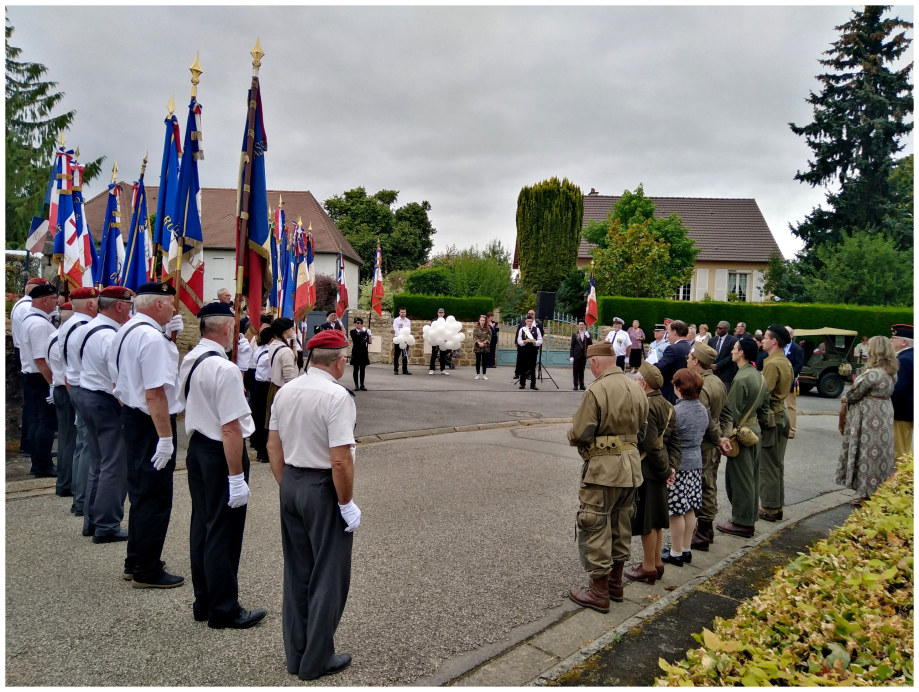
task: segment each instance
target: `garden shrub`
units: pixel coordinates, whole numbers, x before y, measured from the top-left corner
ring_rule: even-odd
[[[442,307],[445,311],[445,316],[453,315],[457,320],[466,321],[475,321],[479,316],[494,311],[494,300],[487,297],[459,298],[431,295],[400,294],[393,297],[393,308],[397,315],[399,308],[405,307],[409,318],[429,321],[437,318],[437,310]]]

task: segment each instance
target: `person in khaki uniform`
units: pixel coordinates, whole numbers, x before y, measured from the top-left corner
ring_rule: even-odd
[[[760,500],[759,518],[772,522],[782,520],[784,500],[784,459],[790,432],[790,423],[784,401],[791,391],[794,383],[793,367],[784,353],[784,348],[790,341],[790,336],[783,325],[771,325],[766,331],[763,338],[764,347],[768,355],[763,364],[762,374],[766,381],[766,386],[770,393],[770,417],[763,429],[759,496]]]
[[[604,613],[608,612],[610,600],[623,601],[622,576],[625,562],[630,556],[631,530],[630,522],[637,489],[642,484],[641,461],[637,446],[638,434],[648,415],[648,400],[645,392],[616,365],[616,357],[609,343],[592,344],[587,350],[588,364],[595,378],[586,391],[568,434],[570,444],[577,447],[584,462],[579,493],[580,507],[577,514],[577,538],[580,558],[591,584],[586,589],[572,588],[569,595],[574,602]]]
[[[722,452],[730,450],[729,437],[734,426],[730,407],[727,401],[727,390],[723,382],[709,369],[717,357],[716,351],[706,344],[695,343],[686,361],[690,370],[703,377],[703,385],[699,399],[709,412],[711,421],[701,444],[703,463],[702,496],[702,508],[698,513],[698,519],[691,543],[691,549],[708,551],[710,543],[714,541],[714,530],[713,523],[717,515],[717,482]]]

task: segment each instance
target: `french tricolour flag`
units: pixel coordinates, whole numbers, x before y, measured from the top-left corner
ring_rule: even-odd
[[[587,305],[585,317],[585,320],[590,327],[596,322],[598,318],[597,295],[594,277],[592,269],[590,275],[589,290],[587,300]]]
[[[338,252],[338,275],[337,290],[336,313],[340,319],[348,308],[348,295],[345,280],[345,269],[342,252]]]

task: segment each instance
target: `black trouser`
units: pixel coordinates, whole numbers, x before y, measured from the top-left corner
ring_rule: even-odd
[[[479,374],[481,365],[481,374],[485,374],[486,370],[488,366],[487,365],[489,354],[488,352],[475,352],[475,360],[476,374]]]
[[[176,423],[175,414],[170,416],[174,452],[171,459],[163,469],[157,471],[151,462],[159,437],[151,417],[139,409],[123,406],[121,416],[121,429],[127,452],[128,480],[128,492],[131,504],[128,529],[127,554],[125,562],[125,571],[132,571],[135,581],[154,581],[163,574],[160,559],[170,519],[173,499],[173,476],[176,464]]]
[[[584,387],[584,378],[587,359],[584,355],[579,357],[575,357],[572,367],[573,377],[573,383],[574,387]]]
[[[429,370],[435,370],[435,363],[439,355],[440,371],[443,372],[446,368],[449,351],[435,346],[432,349],[430,360]]]
[[[28,447],[31,453],[31,465],[30,474],[55,474],[55,468],[51,456],[57,424],[57,417],[54,404],[49,404],[46,400],[50,393],[50,387],[42,373],[30,373],[25,375],[30,399],[30,422]]]
[[[253,380],[253,385],[250,393],[252,414],[255,430],[250,437],[250,446],[257,451],[258,455],[264,457],[266,454],[266,445],[268,433],[265,424],[268,390],[270,383]]]
[[[401,348],[398,344],[393,344],[393,356],[394,372],[398,372],[399,367],[400,351],[401,353],[402,371],[403,373],[407,372],[408,358],[407,359],[408,348]]]
[[[31,420],[31,402],[26,374],[21,372],[22,364],[20,357],[20,349],[14,348],[16,361],[19,365],[21,376],[23,402],[21,416],[21,428],[20,451],[23,453],[28,453],[29,440]]]
[[[346,525],[340,514],[337,496],[330,470],[306,469],[285,465],[280,486],[280,503],[284,573],[282,627],[288,672],[305,679],[322,674],[327,670],[334,652],[334,636],[346,603],[350,585],[353,533],[345,533]]]
[[[246,391],[249,395],[251,397],[255,381],[255,370],[254,366],[244,371],[243,375],[243,379],[244,387]]]
[[[616,356],[616,365],[622,369],[626,368],[625,367],[625,360],[626,356],[624,355],[618,355],[620,356]]]
[[[56,495],[63,496],[72,493],[73,461],[77,432],[75,421],[75,412],[69,394],[64,386],[55,386],[53,390],[57,420],[58,440],[58,451],[57,464],[58,474],[56,486]]]
[[[536,368],[538,353],[536,345],[528,345],[521,348],[518,358],[518,366],[520,374],[520,388],[524,388],[528,377],[531,381],[531,388],[536,388]]]
[[[233,509],[228,506],[229,496],[228,467],[222,441],[213,441],[195,430],[190,439],[187,454],[188,483],[192,506],[190,533],[190,559],[195,601],[193,608],[197,618],[207,617],[213,625],[234,619],[239,612],[237,577],[247,510],[247,505]],[[244,443],[242,458],[243,472],[248,483],[250,466]]]
[[[366,364],[353,364],[353,374],[354,384],[356,388],[364,385]]]
[[[120,530],[124,515],[124,505],[127,492],[127,454],[120,424],[122,406],[114,396],[109,393],[82,389],[81,405],[85,416],[88,449],[83,452],[86,457],[86,479],[84,509],[84,531],[101,537],[115,534]]]

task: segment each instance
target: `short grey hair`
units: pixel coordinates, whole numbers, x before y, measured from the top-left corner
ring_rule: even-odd
[[[135,308],[139,310],[151,308],[157,300],[168,300],[171,296],[149,293],[143,294],[135,297],[134,302]]]
[[[124,302],[130,304],[131,301],[123,301],[123,299],[106,296],[99,296],[98,309],[101,311],[105,311],[110,309],[115,306],[118,302]]]
[[[310,361],[314,364],[328,367],[332,365],[341,357],[347,355],[347,347],[337,349],[313,348]]]
[[[235,317],[223,315],[210,315],[199,318],[199,330],[203,338],[209,334],[219,331],[224,324],[235,322]]]

